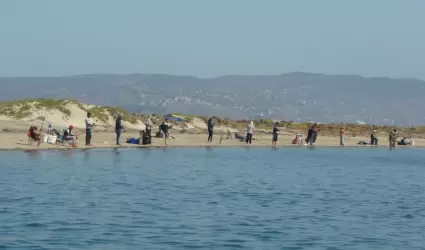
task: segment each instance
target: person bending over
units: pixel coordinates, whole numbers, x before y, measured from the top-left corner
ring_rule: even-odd
[[[71,146],[75,148],[77,147],[76,141],[78,138],[77,136],[73,134],[74,125],[70,125],[68,129],[65,130],[64,135],[64,140],[69,141],[71,142]]]

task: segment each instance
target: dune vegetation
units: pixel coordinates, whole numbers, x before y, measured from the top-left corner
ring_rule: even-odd
[[[123,120],[131,124],[136,124],[143,123],[146,119],[146,115],[132,113],[118,107],[112,107],[91,105],[82,103],[76,100],[33,99],[20,100],[5,102],[0,102],[0,116],[3,116],[18,120],[23,120],[33,116],[35,111],[39,112],[36,119],[43,120],[43,112],[57,110],[65,117],[71,117],[77,108],[79,113],[91,112],[94,118],[105,123],[109,123],[120,114],[123,118]],[[354,137],[368,135],[373,129],[377,129],[379,133],[388,133],[396,127],[392,126],[375,125],[343,124],[320,124],[321,135],[338,135],[340,127],[344,127],[347,135]],[[173,113],[173,115],[184,119],[183,125],[193,125],[199,130],[205,130],[207,121],[210,117],[177,113]],[[250,120],[234,120],[227,118],[217,118],[217,125],[223,128],[231,129],[234,131],[244,131],[249,121]],[[297,123],[290,121],[279,121],[280,127],[286,132],[306,131],[311,124],[309,123]],[[268,119],[254,121],[256,127],[258,132],[270,133],[275,121]],[[425,134],[425,127],[419,125],[418,127],[404,128],[398,127],[405,135],[421,137]],[[151,119],[156,125],[163,121],[163,116],[152,114]]]

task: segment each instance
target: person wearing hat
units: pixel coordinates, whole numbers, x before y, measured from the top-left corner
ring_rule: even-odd
[[[93,123],[92,116],[92,115],[89,111],[87,114],[87,118],[85,119],[86,129],[86,139],[85,137],[86,146],[91,146],[91,141],[92,137],[93,127],[96,125]]]
[[[77,138],[72,132],[73,128],[74,130],[74,125],[70,125],[68,129],[65,130],[64,135],[64,139],[67,141],[72,141],[72,147],[76,148],[77,147],[76,142]]]

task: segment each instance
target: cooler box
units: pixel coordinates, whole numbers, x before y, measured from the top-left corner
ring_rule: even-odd
[[[55,135],[49,135],[48,138],[48,143],[53,144],[55,144],[57,139],[57,136]]]
[[[130,143],[133,144],[140,144],[140,139],[138,138],[130,138]]]

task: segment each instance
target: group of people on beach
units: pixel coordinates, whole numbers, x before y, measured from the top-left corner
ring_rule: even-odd
[[[55,134],[59,137],[58,141],[63,143],[66,142],[73,147],[77,147],[77,139],[83,134],[85,134],[85,145],[88,147],[92,146],[91,142],[93,135],[93,130],[96,125],[93,121],[92,115],[89,111],[85,120],[85,131],[78,135],[74,133],[74,125],[70,125],[67,129],[64,130],[62,135],[49,124],[48,134]],[[314,125],[309,126],[305,140],[303,141],[303,133],[298,133],[292,143],[293,144],[302,144],[311,146],[315,145],[320,129],[317,123],[312,124]],[[147,117],[145,129],[139,133],[141,135],[139,144],[147,145],[151,144],[152,137],[151,132],[154,124],[153,123],[150,116]],[[236,133],[235,138],[239,139],[247,144],[252,144],[254,134],[256,130],[253,121],[249,121],[246,128],[246,135],[244,136]],[[394,147],[397,145],[413,145],[414,143],[410,137],[410,142],[405,136],[401,141],[397,141],[398,133],[396,129],[393,129],[389,134],[389,146]],[[164,138],[165,145],[167,145],[167,139],[170,137],[169,133],[172,127],[166,118],[158,127],[159,131],[155,137]],[[116,145],[121,145],[120,141],[121,135],[124,130],[122,115],[118,115],[115,122]],[[213,116],[208,119],[207,124],[208,135],[207,142],[212,143],[216,121],[220,121],[218,117]],[[28,137],[37,142],[37,146],[39,146],[41,142],[41,138],[42,134],[40,129],[36,126],[32,125],[28,132]],[[272,130],[272,147],[276,147],[278,141],[280,129],[279,122],[274,122]],[[373,129],[370,135],[370,142],[360,142],[357,144],[368,145],[378,145],[378,138],[376,129]],[[339,142],[340,146],[344,146],[345,132],[344,127],[341,125],[339,133],[340,140]],[[223,139],[222,135],[220,138],[220,144]]]
[[[92,115],[89,111],[85,120],[85,131],[79,134],[74,133],[75,126],[71,124],[67,128],[63,130],[63,135],[51,125],[53,124],[49,124],[47,131],[47,135],[54,136],[57,138],[55,141],[63,144],[66,143],[72,147],[76,148],[78,138],[85,134],[85,146],[90,147],[92,146],[91,142],[93,137],[93,130],[96,125],[93,120]],[[141,136],[139,139],[142,140],[142,144],[151,144],[151,130],[153,126],[150,116],[148,116],[146,123],[145,130],[139,132]],[[37,142],[37,146],[40,146],[42,139],[42,125],[40,129],[35,125],[31,125],[28,132],[28,136],[29,140]],[[118,115],[115,121],[115,129],[116,139],[115,144],[119,146],[121,143],[121,135],[125,130],[123,123],[123,119],[122,115]],[[168,120],[166,118],[159,126],[160,131],[159,132],[164,139],[165,145],[167,145],[167,138],[169,138],[169,132],[173,125],[168,124]]]

